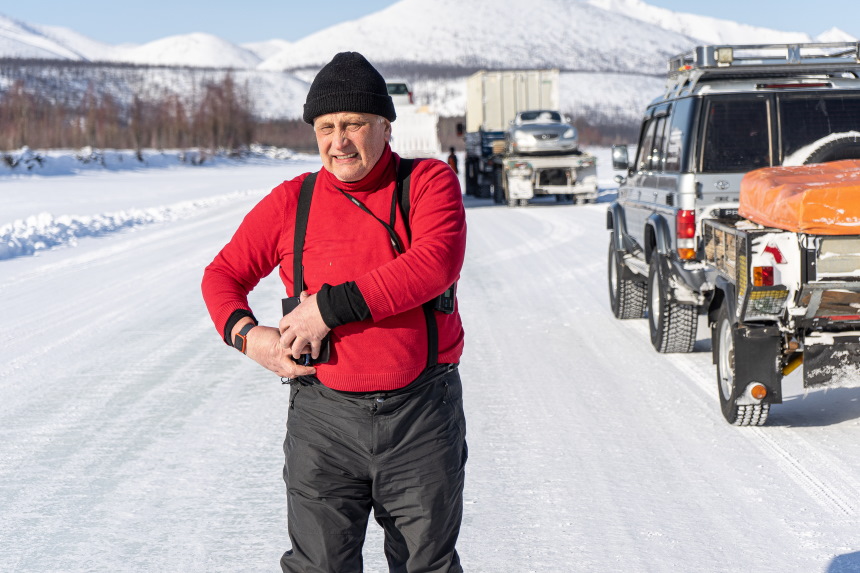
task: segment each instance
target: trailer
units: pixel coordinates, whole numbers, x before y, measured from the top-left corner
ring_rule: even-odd
[[[555,156],[510,155],[502,153],[497,155],[494,163],[496,186],[496,202],[504,202],[509,206],[525,205],[531,199],[537,196],[554,195],[559,202],[567,198],[575,204],[596,202],[598,194],[596,159],[592,155],[583,153]]]
[[[827,385],[860,385],[860,217],[860,201],[853,197],[860,188],[860,161],[852,160],[793,168],[767,168],[749,173],[742,184],[742,202],[704,209],[701,220],[705,272],[714,288],[708,312],[720,404],[725,420],[736,425],[761,425],[766,421],[771,404],[782,403],[782,378],[802,365],[804,387],[812,388]]]

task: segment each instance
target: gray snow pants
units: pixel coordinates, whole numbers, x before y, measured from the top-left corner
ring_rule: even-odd
[[[304,377],[292,382],[286,439],[284,475],[288,505],[288,529],[292,547],[280,560],[283,573],[351,573],[363,570],[362,551],[370,510],[384,531],[384,550],[391,573],[462,573],[455,547],[462,519],[464,475],[467,452],[461,383],[455,364],[431,367],[409,385],[396,391],[363,394],[340,392],[325,387],[313,378]]]

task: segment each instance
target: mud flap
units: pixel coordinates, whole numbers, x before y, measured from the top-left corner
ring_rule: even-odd
[[[778,404],[782,402],[781,382],[782,378],[777,362],[780,351],[780,333],[778,328],[774,326],[762,327],[752,327],[743,324],[734,332],[735,388],[735,394],[732,398],[736,400],[741,398],[745,391],[748,384],[755,382],[759,382],[765,385],[768,391],[764,403]]]
[[[860,335],[854,334],[840,336],[832,335],[832,343],[828,339],[817,344],[810,344],[808,338],[803,357],[804,387],[827,385],[860,385]]]

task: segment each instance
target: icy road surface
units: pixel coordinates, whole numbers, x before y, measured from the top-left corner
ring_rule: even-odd
[[[773,407],[767,427],[735,429],[719,413],[707,325],[701,324],[695,353],[659,356],[651,347],[645,321],[615,321],[607,305],[605,203],[583,207],[547,202],[514,209],[468,198],[469,251],[458,292],[468,340],[462,364],[470,453],[460,551],[466,572],[860,572],[860,388],[841,388],[804,394],[798,375],[787,380],[786,403]],[[279,380],[222,343],[200,300],[199,282],[203,268],[228,239],[248,209],[279,181],[311,168],[304,164],[154,171],[0,181],[0,224],[11,222],[2,205],[21,210],[21,196],[34,207],[32,215],[56,208],[55,214],[91,215],[125,207],[149,207],[204,197],[234,194],[177,218],[78,241],[79,244],[0,261],[0,571],[43,572],[272,572],[287,545],[284,486],[280,478],[288,389]],[[273,325],[283,291],[274,276],[251,294],[257,317]],[[379,528],[371,521],[365,555],[367,572],[386,572]],[[91,202],[60,197],[57,189],[82,190],[91,182],[114,192],[107,199],[93,192]],[[173,185],[170,194],[146,195],[155,186]],[[35,208],[40,193],[53,201]]]

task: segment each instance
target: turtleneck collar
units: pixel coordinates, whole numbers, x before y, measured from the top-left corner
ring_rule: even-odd
[[[370,172],[363,178],[354,182],[344,182],[339,180],[330,172],[323,167],[321,171],[325,174],[326,182],[340,189],[351,193],[362,192],[373,192],[385,187],[395,178],[394,155],[389,144],[386,144],[381,156]]]

